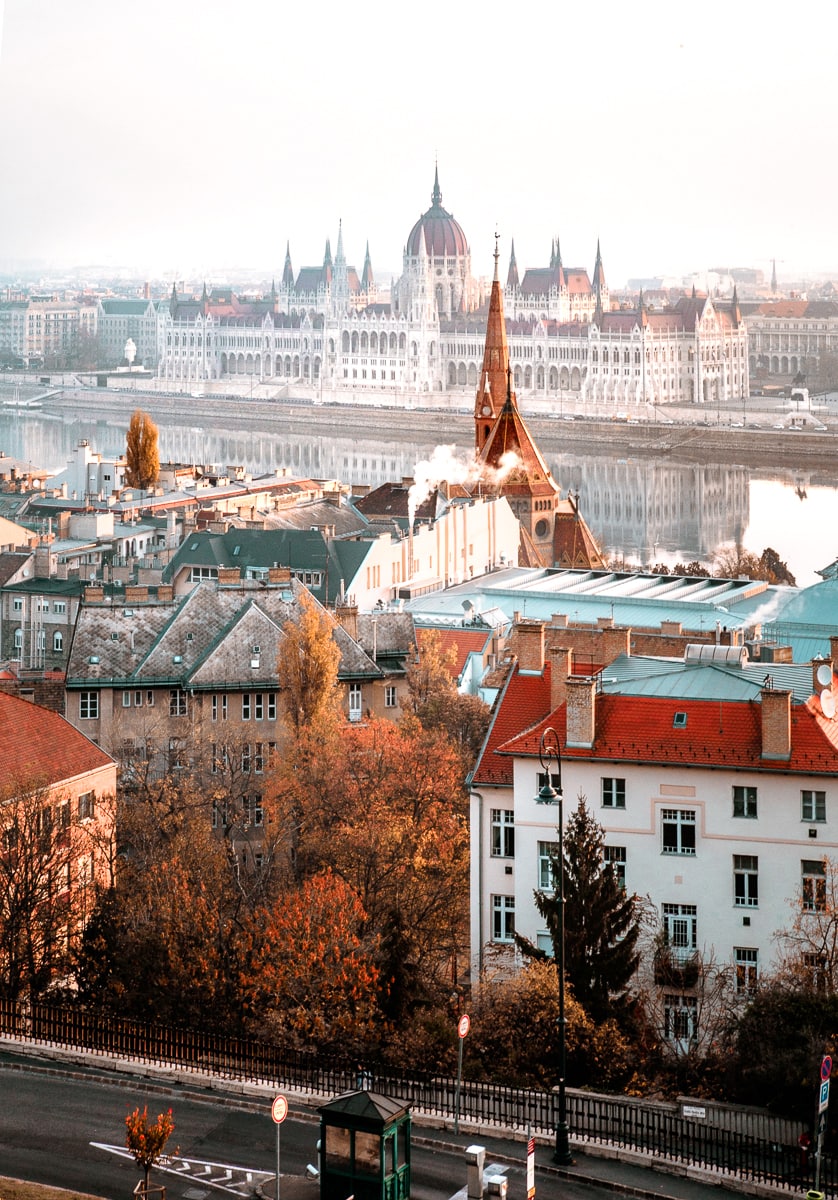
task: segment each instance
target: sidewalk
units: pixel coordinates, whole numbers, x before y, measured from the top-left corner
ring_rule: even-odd
[[[609,1191],[612,1195],[641,1197],[647,1200],[707,1200],[711,1188],[715,1196],[751,1195],[761,1197],[796,1196],[804,1193],[741,1179],[722,1172],[608,1144],[576,1142],[571,1131],[571,1148],[575,1162],[569,1168],[552,1163],[553,1139],[536,1135],[536,1180],[566,1181]],[[73,1077],[99,1078],[113,1084],[122,1078],[134,1088],[141,1079],[147,1090],[170,1094],[175,1091],[194,1100],[223,1099],[241,1109],[263,1111],[277,1090],[273,1083],[242,1083],[206,1074],[141,1063],[0,1037],[0,1056],[21,1069]],[[526,1170],[526,1137],[519,1131],[461,1120],[458,1134],[454,1132],[453,1120],[412,1112],[412,1143],[420,1147],[461,1154],[471,1145],[483,1146],[486,1152],[485,1165],[495,1163]],[[331,1097],[284,1088],[293,1118],[317,1123],[316,1107]]]

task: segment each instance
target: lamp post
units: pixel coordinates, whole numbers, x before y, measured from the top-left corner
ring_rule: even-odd
[[[558,948],[559,1012],[558,1022],[559,1042],[559,1114],[556,1129],[553,1161],[561,1165],[569,1165],[573,1162],[569,1142],[569,1130],[567,1118],[566,1083],[565,951],[565,916],[563,830],[563,797],[561,787],[561,754],[558,733],[550,726],[542,733],[539,749],[539,760],[545,775],[545,781],[536,798],[538,804],[558,804],[558,847],[559,867],[557,897],[558,919]],[[558,789],[551,784],[550,762],[554,763]]]

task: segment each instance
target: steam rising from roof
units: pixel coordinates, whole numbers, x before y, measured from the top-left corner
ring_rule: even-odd
[[[444,482],[463,485],[469,488],[476,488],[481,482],[490,488],[496,488],[508,477],[515,468],[523,465],[520,457],[515,451],[509,451],[501,456],[499,469],[488,466],[473,455],[457,454],[453,444],[436,446],[430,459],[421,461],[414,466],[413,473],[414,482],[410,487],[408,495],[409,521],[412,530],[417,508],[429,497],[435,487]]]

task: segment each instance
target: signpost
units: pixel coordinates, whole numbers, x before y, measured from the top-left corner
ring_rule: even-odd
[[[535,1139],[528,1131],[526,1174],[527,1196],[527,1200],[534,1200],[536,1190],[535,1185]]]
[[[826,1113],[829,1102],[829,1090],[832,1065],[832,1059],[830,1055],[823,1055],[820,1067],[820,1076],[819,1101],[817,1115],[817,1134],[815,1158],[815,1182],[814,1187],[815,1193],[819,1193],[820,1183],[821,1154],[824,1128],[826,1121]]]
[[[458,1133],[462,1068],[464,1039],[468,1035],[470,1028],[470,1018],[468,1014],[464,1014],[459,1018],[457,1029],[459,1043],[458,1062],[458,1070],[455,1107],[455,1133]]]
[[[287,1098],[280,1093],[274,1098],[271,1108],[271,1116],[276,1126],[276,1200],[280,1198],[280,1126],[287,1116],[288,1110]]]

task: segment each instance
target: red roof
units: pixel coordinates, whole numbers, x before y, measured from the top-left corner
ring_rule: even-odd
[[[472,781],[476,785],[511,786],[513,781],[513,759],[494,752],[524,730],[541,722],[550,707],[550,663],[547,662],[541,675],[520,674],[517,665],[511,673],[496,704],[488,738],[474,771]]]
[[[452,648],[456,651],[450,669],[452,678],[459,680],[469,654],[474,653],[482,654],[488,640],[492,639],[493,633],[490,629],[466,629],[460,627],[452,629],[420,628],[416,630],[420,651],[424,648],[423,643],[431,635],[438,634],[440,653],[445,656]]]
[[[761,709],[757,701],[726,702],[600,694],[596,695],[596,735],[593,749],[562,747],[562,757],[599,760],[756,770],[778,773],[817,773],[838,774],[838,721],[829,721],[816,711],[813,698],[804,705],[791,706],[791,758],[787,760],[762,759]],[[548,725],[554,727],[563,742],[566,734],[566,710],[564,704],[537,724],[497,745],[498,755],[537,756],[541,734]],[[676,729],[673,723],[675,712],[687,713],[686,725]]]
[[[4,765],[4,776],[35,781],[41,786],[52,786],[88,772],[113,764],[113,759],[57,713],[5,693],[0,693],[0,756]]]

